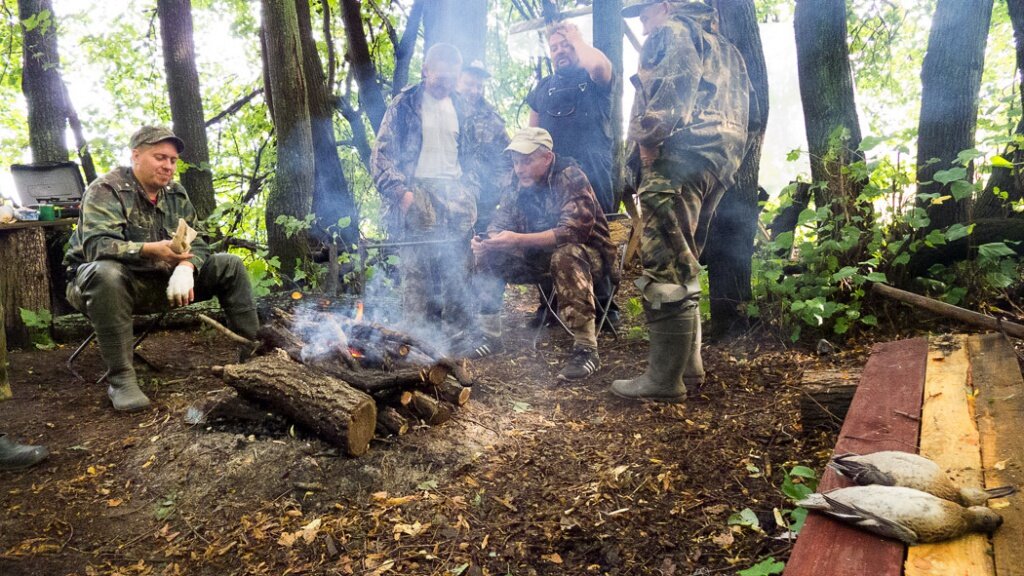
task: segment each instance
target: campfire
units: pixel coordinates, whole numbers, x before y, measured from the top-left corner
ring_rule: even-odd
[[[361,302],[356,308],[354,317],[312,307],[291,312],[275,308],[272,320],[260,327],[253,357],[247,361],[214,369],[241,397],[279,413],[355,456],[365,453],[373,436],[403,435],[414,421],[436,426],[450,419],[454,410],[469,402],[472,378],[465,362],[450,359],[434,346],[412,335],[364,320]]]

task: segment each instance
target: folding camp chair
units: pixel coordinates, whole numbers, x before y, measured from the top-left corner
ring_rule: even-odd
[[[163,320],[169,310],[162,310],[157,317],[148,323],[141,333],[135,340],[133,344],[133,348],[134,356],[138,358],[149,367],[159,370],[159,368],[151,363],[139,353],[135,351],[150,334]],[[66,365],[67,369],[81,382],[85,382],[85,378],[80,375],[73,367],[75,361],[90,343],[95,339],[96,334],[93,330],[76,349],[67,360]],[[111,370],[107,369],[101,377],[97,380],[96,384],[101,384],[108,376]]]
[[[633,228],[632,223],[628,216],[623,214],[608,215],[612,243],[616,245],[616,256],[615,269],[607,271],[604,277],[599,281],[607,283],[607,298],[603,300],[594,296],[597,316],[595,324],[596,331],[599,335],[605,326],[609,327],[614,339],[618,339],[618,331],[609,318],[609,313],[619,286],[618,281],[621,276],[625,263],[629,241]],[[536,286],[544,307],[541,313],[540,320],[533,336],[532,346],[535,350],[540,333],[545,329],[549,314],[568,335],[573,336],[572,331],[560,316],[555,308],[556,295],[553,285],[547,285],[543,282],[538,282]]]

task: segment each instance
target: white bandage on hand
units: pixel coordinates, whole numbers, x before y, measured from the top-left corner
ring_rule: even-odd
[[[167,289],[167,297],[171,305],[182,306],[189,304],[192,299],[192,291],[194,286],[193,271],[193,267],[186,265],[179,265],[174,270],[170,278]]]

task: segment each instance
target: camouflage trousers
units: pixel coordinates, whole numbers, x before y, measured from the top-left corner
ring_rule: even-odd
[[[644,170],[638,191],[642,214],[642,238],[640,251],[643,268],[642,284],[655,283],[681,286],[698,277],[701,269],[699,260],[715,210],[725,191],[717,177],[708,170],[698,169],[688,171],[664,161],[656,161],[652,168]]]
[[[596,311],[593,292],[594,282],[604,278],[605,266],[599,252],[594,248],[578,244],[565,244],[552,251],[530,251],[522,255],[500,252],[493,252],[477,262],[474,283],[480,303],[480,314],[497,314],[501,309],[505,284],[534,284],[551,279],[558,297],[559,314],[574,333],[595,321]]]
[[[472,319],[472,300],[467,292],[471,262],[469,241],[476,218],[476,197],[457,180],[416,178],[413,183],[414,201],[403,216],[398,230],[392,230],[392,237],[405,242],[424,242],[424,244],[401,247],[399,251],[401,291],[405,328],[414,334],[436,338],[438,328],[451,335],[466,328]]]

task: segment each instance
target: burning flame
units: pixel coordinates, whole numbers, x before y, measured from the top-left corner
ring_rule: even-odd
[[[361,300],[356,302],[356,312],[354,320],[356,323],[362,322],[364,314],[364,305]]]
[[[355,358],[362,358],[363,354],[359,350],[355,348],[350,346],[349,351],[352,357]]]

